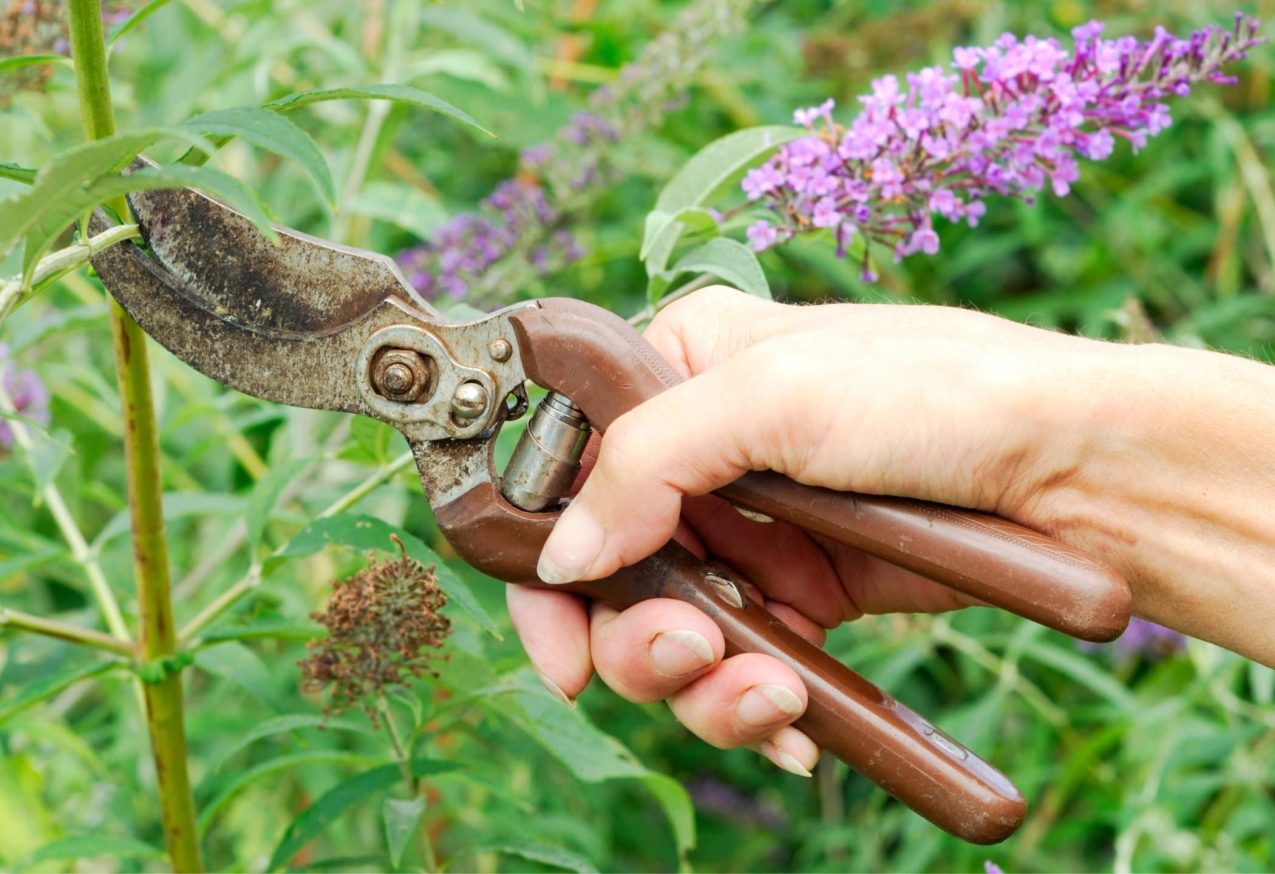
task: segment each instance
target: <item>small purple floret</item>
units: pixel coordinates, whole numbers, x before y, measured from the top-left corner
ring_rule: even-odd
[[[12,362],[7,344],[0,343],[0,385],[13,404],[17,413],[43,426],[49,423],[49,394],[43,383],[34,372],[17,368]],[[10,422],[0,418],[0,450],[10,450],[14,441],[13,429]]]

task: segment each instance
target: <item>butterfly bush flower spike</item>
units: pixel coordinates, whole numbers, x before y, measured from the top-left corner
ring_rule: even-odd
[[[767,206],[775,215],[750,225],[746,236],[755,250],[765,251],[800,233],[830,230],[842,257],[857,234],[865,237],[863,279],[873,281],[867,249],[873,244],[889,248],[897,261],[916,253],[935,255],[941,247],[934,218],[976,226],[984,214],[988,196],[1017,197],[1030,201],[1047,187],[1056,196],[1066,196],[1079,175],[1078,159],[1103,160],[1112,155],[1119,140],[1127,141],[1135,152],[1172,123],[1167,99],[1187,96],[1197,83],[1234,83],[1222,70],[1259,43],[1257,19],[1237,13],[1232,29],[1207,27],[1180,39],[1160,27],[1147,42],[1129,36],[1103,40],[1104,24],[1094,21],[1073,29],[1074,47],[1067,51],[1057,40],[1004,34],[991,47],[956,47],[951,68],[934,66],[907,75],[904,83],[891,74],[875,80],[857,116],[845,127],[833,119],[834,101],[794,112],[794,121],[812,134],[786,144],[771,160],[746,174],[741,186],[748,200]]]

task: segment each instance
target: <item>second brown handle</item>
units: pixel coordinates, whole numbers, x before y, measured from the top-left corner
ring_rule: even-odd
[[[1119,574],[1080,551],[998,516],[907,499],[842,492],[802,485],[773,473],[752,473],[717,492],[737,506],[784,521],[878,557],[981,600],[1076,637],[1101,642],[1119,637],[1129,621],[1131,605],[1130,589]]]
[[[709,569],[683,548],[671,544],[659,553],[600,582],[572,584],[569,588],[621,609],[649,597],[675,598],[690,603],[711,617],[725,636],[727,656],[746,651],[777,657],[793,668],[808,690],[808,709],[795,724],[820,747],[839,758],[939,827],[968,841],[984,845],[1004,840],[1019,826],[1025,813],[1025,801],[1016,787],[995,768],[861,676],[800,637],[761,606],[747,599],[734,581]]]

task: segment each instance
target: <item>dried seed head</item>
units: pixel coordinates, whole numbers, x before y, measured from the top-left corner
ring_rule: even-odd
[[[0,58],[48,54],[67,55],[70,49],[67,31],[64,0],[0,0]],[[5,106],[13,93],[26,90],[42,90],[51,77],[54,68],[47,63],[18,69],[0,77],[0,106]],[[108,31],[128,18],[137,3],[127,0],[103,0],[101,6],[104,26]]]
[[[446,595],[438,585],[433,567],[427,568],[408,555],[398,536],[390,535],[402,554],[398,561],[380,562],[369,554],[369,565],[350,578],[332,581],[334,590],[325,610],[311,617],[329,630],[325,638],[308,643],[309,656],[298,663],[302,671],[302,691],[318,692],[330,687],[331,693],[325,713],[340,713],[355,705],[363,708],[375,726],[377,722],[377,702],[390,688],[406,686],[412,677],[419,678],[426,673],[438,676],[429,666],[431,651],[440,647],[451,630],[450,621],[439,612],[446,603]]]

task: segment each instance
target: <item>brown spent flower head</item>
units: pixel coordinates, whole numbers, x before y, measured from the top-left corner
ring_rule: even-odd
[[[399,537],[390,535],[401,552],[401,559],[382,563],[369,553],[369,565],[350,578],[332,581],[334,591],[324,611],[312,614],[312,618],[329,630],[325,638],[308,643],[309,656],[298,663],[302,673],[302,692],[320,692],[331,686],[331,695],[324,714],[339,714],[354,706],[362,707],[375,727],[379,724],[376,705],[388,689],[404,686],[427,673],[437,678],[439,674],[429,667],[430,650],[440,648],[451,630],[451,621],[439,612],[448,600],[437,582],[434,566],[427,568],[409,556]]]
[[[64,0],[0,0],[0,58],[47,54],[70,55],[70,49]],[[12,95],[20,91],[42,91],[52,76],[54,67],[50,64],[37,64],[0,75],[0,106],[5,106]],[[138,4],[133,0],[104,0],[101,4],[103,22],[107,32],[127,19]]]

